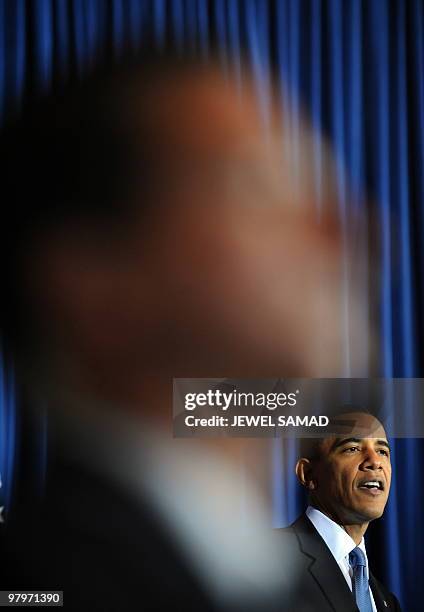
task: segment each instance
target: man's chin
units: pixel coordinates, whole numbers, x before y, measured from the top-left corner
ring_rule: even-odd
[[[361,522],[370,522],[381,517],[383,515],[385,506],[381,507],[382,506],[376,507],[369,507],[365,507],[357,508],[356,511],[358,515]]]

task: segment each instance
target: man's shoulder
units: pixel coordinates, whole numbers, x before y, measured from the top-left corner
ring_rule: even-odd
[[[297,519],[287,526],[276,529],[276,537],[281,539],[281,543],[286,551],[286,557],[290,558],[299,557],[310,561],[310,551],[316,552],[322,546],[326,547],[324,542],[309,519],[307,518],[306,514],[302,514]]]
[[[148,499],[136,499],[120,487],[90,471],[59,461],[50,472],[49,484],[42,499],[33,505],[23,504],[16,505],[0,533],[1,556],[0,563],[0,584],[5,589],[22,587],[36,589],[43,585],[54,591],[59,587],[66,592],[67,608],[73,611],[85,609],[133,610],[141,592],[145,609],[168,609],[176,602],[184,602],[186,610],[211,608],[210,599],[186,560],[183,554],[151,507]],[[148,601],[155,601],[155,608],[145,607]]]
[[[276,530],[282,537],[286,537],[288,539],[291,537],[296,537],[297,541],[302,535],[315,536],[319,536],[319,535],[315,528],[305,513],[304,513],[297,517],[297,519],[287,526],[278,528]]]
[[[314,526],[305,513],[304,513],[288,526],[276,530],[279,534],[288,550],[288,556],[294,561],[299,554],[310,561],[314,558],[319,558],[331,572],[331,582],[334,582],[336,574],[338,577],[338,572],[330,552],[324,541]],[[394,594],[370,573],[370,585],[374,595],[375,600],[379,603],[382,609],[392,610],[394,612],[401,612],[400,603]],[[303,580],[307,578],[308,572],[303,574],[302,586],[307,586]],[[300,596],[303,597],[304,593]]]

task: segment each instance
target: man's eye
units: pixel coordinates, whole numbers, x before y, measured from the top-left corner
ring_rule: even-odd
[[[357,447],[349,447],[344,450],[344,452],[349,453],[354,453],[352,452],[357,451],[360,449]]]
[[[376,452],[383,454],[384,456],[388,456],[389,455],[388,451],[387,451],[383,449],[380,449]]]

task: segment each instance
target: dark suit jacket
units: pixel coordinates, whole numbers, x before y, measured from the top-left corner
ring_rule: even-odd
[[[97,476],[74,466],[60,465],[50,475],[47,493],[40,504],[16,508],[3,527],[0,560],[0,589],[64,590],[64,610],[75,611],[123,612],[141,610],[166,610],[182,604],[189,610],[214,610],[211,602],[177,548],[172,538],[146,503],[135,504],[125,493]]]
[[[338,565],[326,544],[306,515],[302,515],[289,527],[278,530],[282,543],[287,551],[287,556],[297,567],[298,582],[294,602],[296,612],[358,612],[354,598]],[[400,612],[400,605],[396,597],[385,588],[370,572],[370,585],[378,612]]]
[[[0,533],[0,590],[64,590],[64,610],[71,612],[137,612],[179,610],[186,612],[269,612],[292,611],[291,606],[286,606],[284,594],[267,597],[266,591],[257,601],[236,601],[217,603],[203,585],[174,536],[150,507],[149,500],[136,500],[125,490],[83,467],[55,459],[49,466],[46,494],[38,503],[31,504],[25,503],[11,511]]]

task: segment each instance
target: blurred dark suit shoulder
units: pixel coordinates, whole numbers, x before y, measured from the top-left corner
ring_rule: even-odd
[[[2,530],[1,555],[2,564],[0,576],[1,589],[64,590],[64,606],[69,610],[95,610],[110,611],[174,609],[179,602],[188,610],[212,610],[213,606],[183,558],[173,540],[147,504],[130,499],[125,492],[86,470],[64,463],[53,465],[49,475],[46,494],[42,502],[29,507],[16,507]]]
[[[337,563],[326,544],[306,515],[302,515],[289,527],[277,530],[278,536],[298,571],[298,579],[294,602],[297,612],[358,612],[352,593]],[[396,597],[392,594],[370,573],[370,583],[374,599],[378,612],[401,612],[400,605]]]

